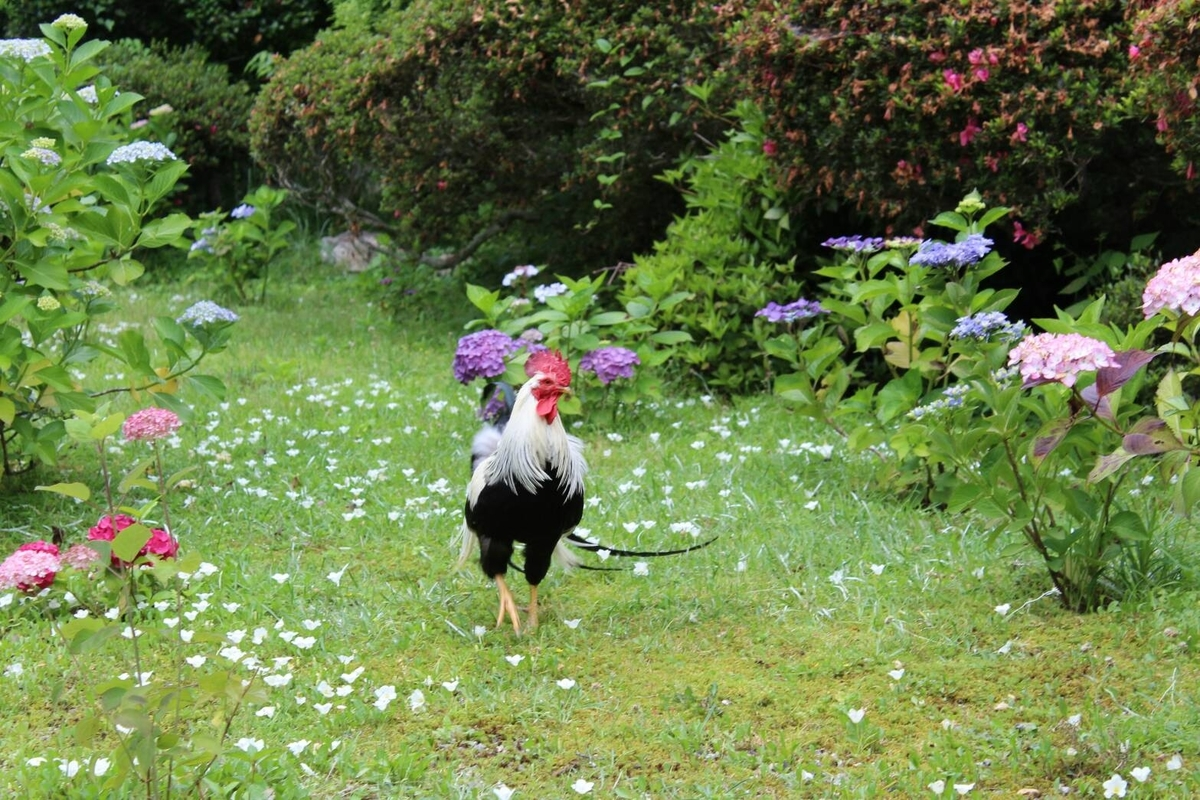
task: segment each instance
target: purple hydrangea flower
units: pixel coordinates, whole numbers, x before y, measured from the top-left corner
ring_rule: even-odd
[[[493,378],[504,374],[506,367],[504,359],[517,350],[522,345],[507,334],[495,329],[487,329],[463,336],[459,340],[453,362],[453,370],[456,379],[465,385],[476,378]]]
[[[241,204],[230,212],[231,219],[244,219],[253,215],[256,210],[254,206],[247,204]]]
[[[831,238],[824,241],[821,245],[840,251],[862,253],[873,253],[883,248],[885,240],[880,237],[863,237],[858,235]]]
[[[933,267],[951,266],[961,268],[978,262],[991,251],[993,240],[985,237],[981,234],[971,234],[961,242],[951,243],[929,240],[922,242],[917,251],[909,260],[910,264]]]
[[[595,374],[602,384],[606,385],[618,378],[633,378],[633,365],[640,365],[640,359],[637,354],[626,348],[614,346],[594,350],[584,355],[580,361],[579,370],[583,372],[591,372]]]
[[[789,323],[813,317],[825,313],[829,313],[827,309],[823,308],[818,301],[811,301],[801,298],[785,305],[780,305],[772,301],[763,308],[756,312],[755,317],[763,317],[773,323]]]
[[[952,339],[970,339],[987,340],[994,336],[1001,341],[1015,341],[1021,338],[1025,332],[1025,325],[1020,322],[1010,322],[1004,313],[996,311],[975,314],[958,318],[956,325],[949,334]]]

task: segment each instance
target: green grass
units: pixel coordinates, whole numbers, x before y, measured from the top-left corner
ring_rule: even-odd
[[[1022,788],[1096,798],[1114,771],[1128,779],[1130,796],[1188,797],[1200,789],[1193,765],[1199,757],[1200,619],[1190,566],[1182,583],[1089,617],[1061,610],[1036,563],[1001,561],[971,520],[921,511],[872,485],[870,464],[769,397],[724,404],[680,394],[615,417],[601,409],[579,425],[591,466],[583,527],[615,546],[670,547],[693,540],[670,525],[689,521],[717,543],[686,556],[648,561],[648,572],[553,572],[543,585],[543,626],[529,636],[492,628],[497,596],[478,570],[453,571],[477,391],[454,383],[449,366],[457,331],[431,324],[405,330],[343,280],[308,270],[274,286],[266,307],[243,308],[232,348],[210,365],[230,386],[225,404],[202,404],[168,456],[169,468],[199,464],[194,484],[171,513],[185,552],[197,552],[220,571],[193,585],[188,604],[211,592],[192,628],[220,635],[245,630],[240,648],[293,678],[268,696],[272,717],[247,709],[233,720],[229,754],[213,773],[230,795],[262,796],[230,787],[253,770],[278,796],[490,798],[500,782],[516,789],[515,798],[571,797],[576,780],[592,781],[591,796],[668,798],[933,796],[929,783],[974,784],[971,794],[1010,794]],[[54,761],[112,755],[76,745],[71,727],[90,706],[88,688],[97,678],[129,670],[123,639],[74,661],[46,620],[0,608],[0,792],[16,796],[100,796],[98,779],[65,778]],[[2,551],[61,527],[70,542],[82,539],[97,513],[55,496],[31,491],[33,484],[80,479],[98,489],[95,455],[74,450],[61,467],[10,484],[0,509]],[[179,311],[201,294],[168,282],[127,297],[131,319]],[[1196,562],[1196,536],[1181,527],[1168,548],[1184,565]],[[118,443],[109,457],[119,468],[132,463],[138,448]],[[195,644],[187,653],[222,664],[217,644]],[[255,759],[231,746],[242,737],[264,741]],[[382,712],[373,703],[383,686],[394,686],[397,698]],[[150,657],[164,675],[170,664],[161,648]],[[318,686],[351,687],[327,700]],[[1151,769],[1144,785],[1130,775],[1142,765]],[[523,580],[512,576],[518,598],[527,596]],[[809,445],[831,445],[828,459]],[[308,739],[298,756],[286,747]]]

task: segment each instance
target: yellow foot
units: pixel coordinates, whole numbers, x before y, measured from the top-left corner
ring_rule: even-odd
[[[521,632],[519,619],[515,601],[502,576],[497,575],[495,579],[499,596],[499,609],[496,623],[496,627],[501,627],[506,617],[510,618],[513,626],[514,632],[518,634]]]

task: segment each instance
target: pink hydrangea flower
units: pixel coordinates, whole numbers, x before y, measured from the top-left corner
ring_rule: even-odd
[[[21,548],[0,563],[0,588],[14,588],[26,592],[34,592],[51,585],[62,566],[57,555],[43,550]]]
[[[1161,267],[1157,273],[1147,284],[1143,294],[1143,311],[1146,319],[1165,309],[1181,316],[1193,316],[1200,312],[1200,249],[1194,254],[1168,262]]]
[[[100,555],[97,551],[85,544],[80,543],[72,546],[62,555],[61,560],[63,564],[78,569],[88,569],[97,563],[100,559]]]
[[[118,514],[113,516],[106,516],[100,519],[96,526],[89,529],[87,539],[91,540],[112,541],[117,533],[131,525],[136,521],[131,517],[124,514]]]
[[[56,544],[42,540],[38,540],[24,544],[17,548],[18,552],[24,551],[28,551],[48,553],[56,557],[60,555],[60,551]]]
[[[151,407],[135,412],[126,419],[123,426],[123,433],[126,439],[132,441],[151,441],[165,438],[173,434],[181,426],[181,421],[175,413],[168,410],[155,407]]]
[[[1093,371],[1105,367],[1116,367],[1115,354],[1108,345],[1096,339],[1078,334],[1063,334],[1045,333],[1024,338],[1009,354],[1009,365],[1017,365],[1026,387],[1048,382],[1059,382],[1069,387],[1075,385],[1079,373]]]

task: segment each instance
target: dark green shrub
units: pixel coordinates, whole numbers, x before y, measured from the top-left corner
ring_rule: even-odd
[[[270,0],[266,2],[246,2],[242,0],[159,0],[148,12],[147,4],[138,0],[21,0],[0,6],[0,20],[8,36],[37,36],[39,24],[51,21],[64,13],[76,13],[93,26],[92,35],[137,39],[145,42],[164,41],[179,49],[195,45],[212,54],[213,59],[239,71],[255,53],[263,51],[287,53],[308,43],[331,18],[332,8],[329,0]]]
[[[678,291],[691,292],[690,299],[661,308],[661,327],[684,330],[693,340],[679,345],[673,357],[687,369],[689,376],[711,389],[729,392],[760,390],[768,376],[759,341],[763,322],[754,316],[770,299],[793,298],[798,293],[790,244],[790,222],[775,160],[776,144],[764,137],[762,112],[750,102],[740,104],[735,115],[742,123],[709,153],[688,159],[679,169],[667,171],[663,178],[679,189],[687,199],[688,213],[674,221],[650,254],[636,256],[634,266],[623,273],[623,299],[631,303],[643,294],[658,302]]]
[[[226,66],[209,61],[206,52],[195,46],[179,49],[160,44],[150,47],[133,40],[123,40],[112,45],[102,56],[106,73],[124,90],[137,92],[145,98],[134,111],[142,119],[153,119],[152,129],[162,133],[176,153],[190,164],[190,205],[193,211],[202,211],[223,205],[228,206],[246,190],[246,170],[250,168],[249,138],[246,126],[253,100],[249,85],[232,79]],[[150,111],[169,105],[172,111],[149,117]]]
[[[1130,44],[1127,52],[1134,81],[1134,100],[1158,133],[1158,139],[1172,156],[1172,168],[1190,184],[1195,180],[1200,153],[1200,117],[1196,114],[1200,86],[1200,40],[1196,35],[1196,19],[1200,12],[1200,4],[1193,0],[1161,0],[1157,2],[1130,3],[1129,8],[1131,23]]]
[[[422,0],[376,23],[385,38],[358,31],[331,34],[281,67],[260,99],[253,124],[255,153],[281,174],[308,172],[295,178],[329,194],[346,168],[370,164],[382,191],[382,212],[411,243],[456,247],[489,226],[521,222],[530,241],[541,242],[548,252],[527,254],[526,259],[548,262],[556,270],[577,271],[581,265],[606,264],[654,240],[678,205],[674,193],[653,178],[692,144],[694,100],[684,88],[717,68],[712,6],[692,2],[564,4],[554,0],[474,6],[446,0]],[[325,181],[313,170],[326,162]]]

